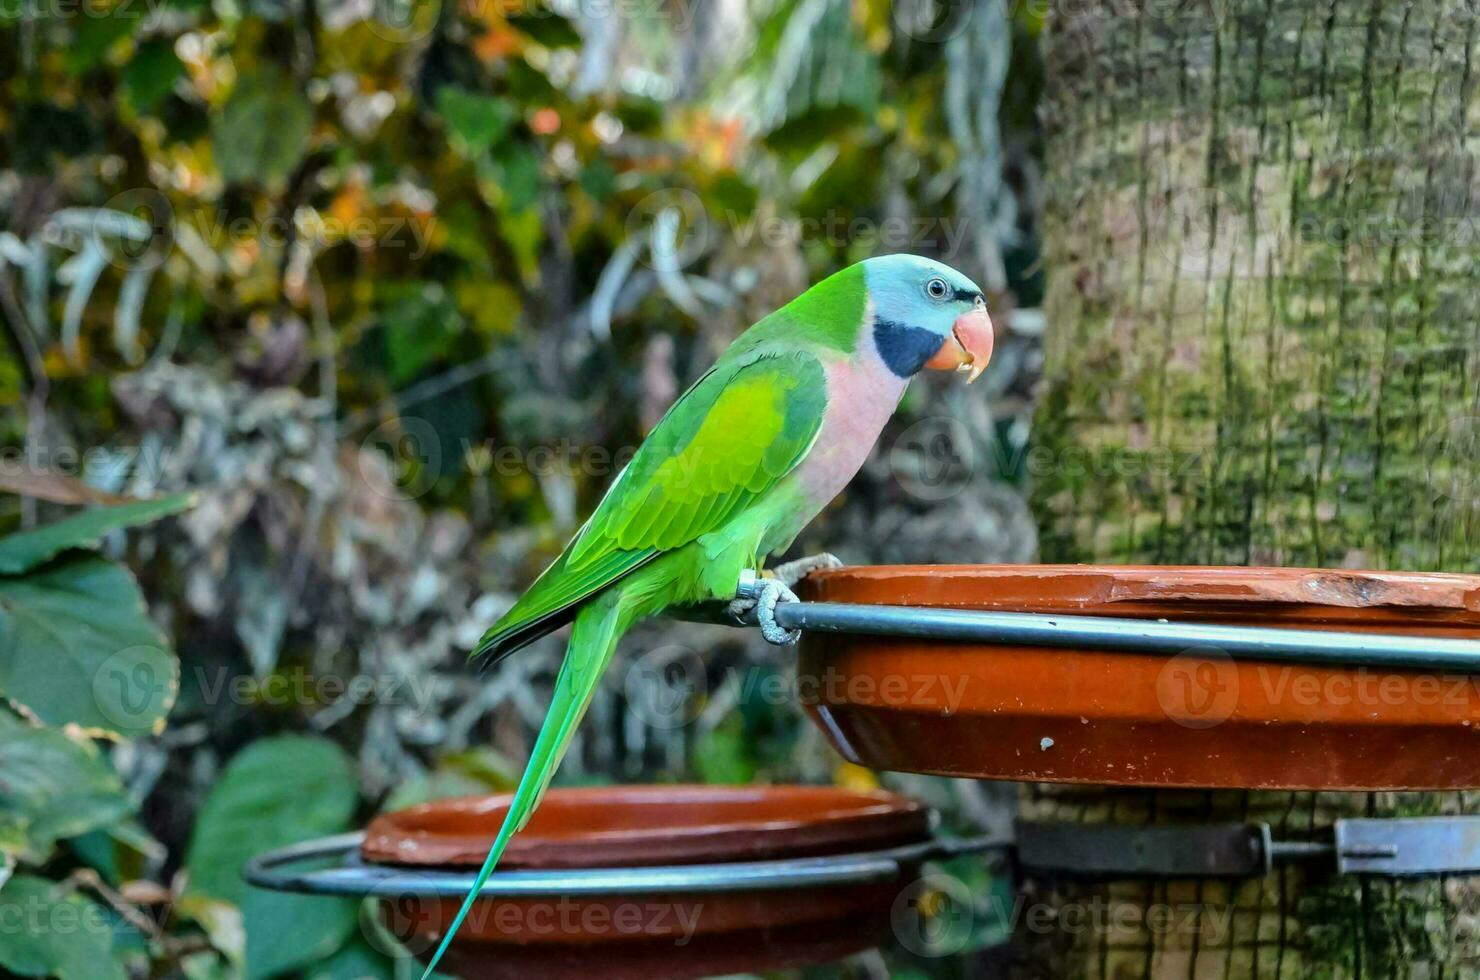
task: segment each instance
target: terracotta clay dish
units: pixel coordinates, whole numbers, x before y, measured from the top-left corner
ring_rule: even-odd
[[[450,972],[473,980],[512,977],[678,978],[761,971],[832,960],[877,944],[887,932],[891,906],[907,883],[906,867],[895,877],[843,884],[661,892],[650,894],[491,897],[475,904],[446,957]],[[612,869],[770,861],[885,851],[930,840],[930,811],[915,801],[882,792],[854,792],[823,787],[680,786],[561,788],[550,792],[523,832],[512,840],[500,870]],[[360,854],[370,864],[474,871],[480,866],[508,805],[509,795],[438,801],[377,818],[368,828]],[[460,905],[460,899],[404,897],[380,901],[382,922],[417,955],[429,953]]]
[[[986,778],[1121,785],[1301,789],[1455,789],[1480,787],[1480,677],[1248,661],[1212,654],[1157,655],[1100,650],[987,645],[810,632],[804,635],[798,666],[798,690],[809,713],[844,757],[872,768]],[[1480,638],[1480,576],[1249,568],[1068,566],[901,566],[848,568],[816,574],[803,583],[802,598],[817,601],[1079,615],[1467,639]]]
[[[526,828],[511,840],[499,865],[505,869],[604,868],[762,860],[876,850],[919,841],[929,836],[929,810],[914,800],[883,792],[859,792],[812,786],[712,786],[708,785],[568,787],[548,794]],[[361,852],[366,861],[413,866],[480,867],[509,804],[507,794],[442,800],[379,816],[369,825]]]

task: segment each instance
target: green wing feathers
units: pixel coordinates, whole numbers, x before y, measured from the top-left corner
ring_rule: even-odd
[[[654,548],[631,551],[613,550],[599,560],[574,569],[568,567],[569,547],[484,636],[473,653],[473,659],[486,656],[495,661],[571,621],[579,603],[645,564],[659,553]]]
[[[573,546],[570,565],[579,568],[616,550],[671,550],[723,525],[728,518],[770,488],[796,464],[812,443],[822,419],[826,392],[822,366],[809,355],[766,356],[731,371],[712,373],[700,385],[715,389],[711,397],[688,399],[650,435]]]
[[[497,658],[572,620],[575,606],[636,570],[663,551],[676,549],[721,526],[771,488],[804,457],[819,431],[826,404],[825,370],[815,356],[805,351],[762,349],[723,359],[680,398],[654,429],[606,495],[585,527],[528,591],[487,633],[474,653]]]

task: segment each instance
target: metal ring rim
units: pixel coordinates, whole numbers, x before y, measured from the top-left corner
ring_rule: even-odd
[[[956,839],[933,838],[919,843],[871,852],[766,861],[618,868],[494,872],[479,892],[482,898],[515,898],[561,896],[589,897],[744,891],[870,884],[897,878],[913,865],[1006,846],[999,838],[975,837]],[[462,898],[471,888],[477,875],[471,871],[442,871],[360,863],[357,852],[364,833],[349,833],[308,841],[260,854],[247,862],[242,872],[249,885],[272,890],[317,895],[387,898]],[[339,859],[335,867],[294,872],[285,870],[289,866],[327,857]]]

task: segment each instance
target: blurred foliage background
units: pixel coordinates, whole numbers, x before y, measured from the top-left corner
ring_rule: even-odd
[[[29,977],[391,976],[416,969],[345,903],[252,892],[238,877],[245,857],[277,845],[352,828],[376,811],[438,796],[510,787],[541,717],[562,641],[551,637],[482,677],[464,666],[464,652],[572,533],[646,429],[743,327],[841,265],[884,251],[912,250],[951,261],[989,289],[1001,336],[985,385],[918,382],[864,473],[798,544],[855,562],[1031,560],[1037,547],[1019,490],[1039,363],[1039,17],[1033,5],[976,0],[0,0],[0,302],[6,354],[0,366],[0,630],[0,896],[36,914],[37,928],[0,930],[0,968]],[[633,634],[583,727],[559,781],[878,781],[839,763],[789,698],[759,698],[760,680],[788,672],[787,654],[727,629],[659,623]],[[968,826],[1000,818],[990,790],[971,783],[890,777]],[[956,975],[969,966],[891,951],[837,968],[848,975]]]

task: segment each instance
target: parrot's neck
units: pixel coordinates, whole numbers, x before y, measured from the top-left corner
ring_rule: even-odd
[[[851,355],[825,360],[827,403],[824,419],[812,451],[796,470],[797,482],[805,497],[816,509],[806,516],[807,521],[838,494],[861,468],[897,406],[909,382],[891,370],[874,343],[873,312],[870,304],[857,348]]]

